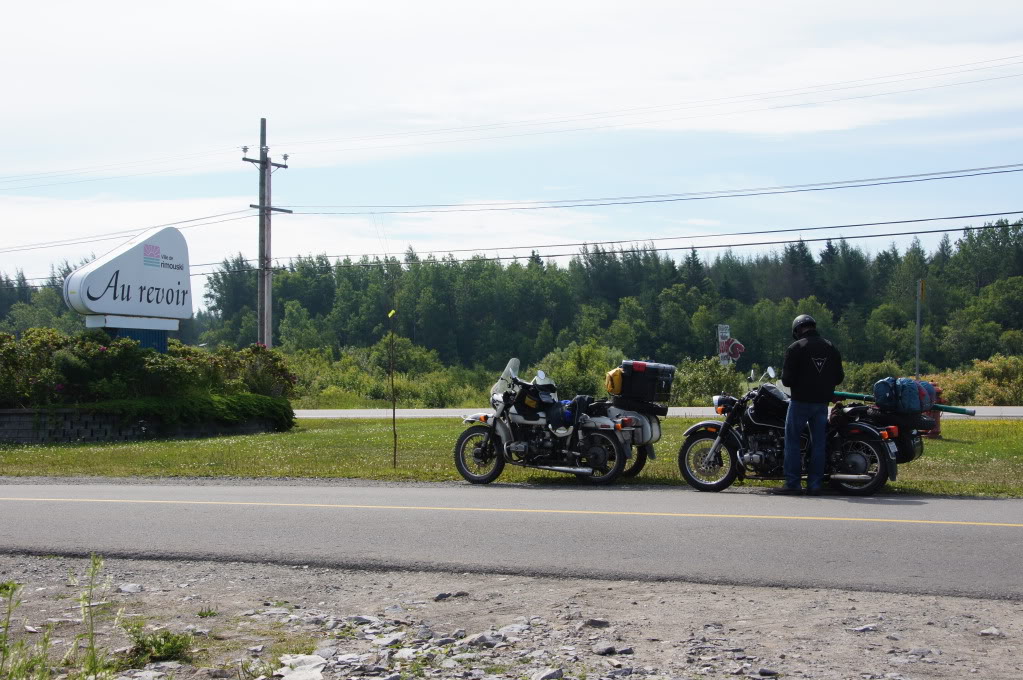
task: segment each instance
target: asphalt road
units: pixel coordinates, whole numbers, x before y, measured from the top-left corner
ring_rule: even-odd
[[[328,418],[332,419],[345,418],[361,419],[366,418],[389,418],[393,415],[391,409],[297,409],[295,413],[297,418]],[[488,411],[484,406],[477,408],[433,409],[396,409],[396,418],[413,418],[460,417],[473,412]],[[1023,407],[975,406],[976,414],[973,418],[984,419],[1023,419]],[[714,409],[709,407],[670,407],[668,417],[703,418],[715,418]],[[941,418],[972,418],[964,415],[944,413]]]
[[[258,561],[360,568],[411,568],[785,586],[826,587],[1023,599],[1023,501],[886,496],[862,499],[840,496],[786,498],[736,490],[711,495],[677,488],[568,488],[501,486],[476,487],[461,483],[404,485],[342,482],[326,484],[49,484],[0,484],[0,552],[79,555],[93,551],[106,556]]]

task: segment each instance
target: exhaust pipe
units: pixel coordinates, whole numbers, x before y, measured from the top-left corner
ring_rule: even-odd
[[[862,481],[866,482],[872,480],[874,476],[862,474],[834,474],[830,475],[830,480],[841,481]]]
[[[585,467],[571,467],[549,466],[529,466],[536,469],[559,472],[578,474],[588,474],[592,475],[594,469]]]

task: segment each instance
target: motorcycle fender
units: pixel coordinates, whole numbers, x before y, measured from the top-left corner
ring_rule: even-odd
[[[487,424],[493,414],[481,412],[479,413],[470,414],[463,417],[463,423],[468,424],[477,424],[475,423]]]
[[[598,430],[611,433],[615,435],[625,450],[627,459],[632,457],[632,447],[625,438],[623,432],[615,429],[615,423],[611,418],[600,416],[590,416],[585,421],[580,423],[580,436],[584,435],[588,431]]]
[[[719,433],[723,425],[722,421],[708,420],[699,422],[692,426],[683,433],[683,438],[686,438],[693,434],[706,430],[711,434]],[[734,429],[729,432],[736,451],[742,448],[742,443]],[[744,469],[740,466],[740,470]]]
[[[889,440],[882,438],[879,430],[868,424],[861,422],[854,422],[841,426],[838,431],[839,436],[845,438],[856,437],[868,440],[878,441],[883,443],[888,454],[887,469],[889,481],[896,481],[898,464],[897,461],[897,451],[888,445]]]

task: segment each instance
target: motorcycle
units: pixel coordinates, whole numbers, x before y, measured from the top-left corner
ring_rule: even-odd
[[[718,395],[712,399],[717,414],[726,416],[723,421],[703,421],[687,429],[678,460],[680,471],[689,484],[700,491],[719,491],[728,487],[737,479],[751,478],[769,480],[783,480],[785,418],[790,398],[775,385],[764,381],[764,377],[776,378],[774,370],[769,367],[758,385],[741,397]],[[896,479],[899,456],[898,436],[899,428],[868,417],[855,407],[840,407],[833,409],[825,435],[825,480],[833,487],[853,495],[871,495],[891,480]],[[806,429],[799,440],[805,470],[812,442]]]
[[[631,432],[634,423],[627,416],[591,415],[586,411],[593,401],[593,397],[578,395],[572,400],[558,401],[555,383],[540,370],[530,383],[518,378],[519,360],[512,358],[491,390],[492,413],[477,413],[465,416],[463,422],[470,425],[459,437],[454,448],[454,462],[461,476],[472,484],[485,484],[494,481],[508,464],[536,469],[574,474],[583,481],[598,485],[610,484],[623,472],[629,452],[622,431]]]

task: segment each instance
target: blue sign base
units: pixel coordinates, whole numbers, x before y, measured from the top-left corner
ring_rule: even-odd
[[[108,328],[104,329],[114,338],[129,338],[138,341],[142,348],[150,348],[162,353],[168,352],[168,335],[169,331],[165,330],[121,328]]]

